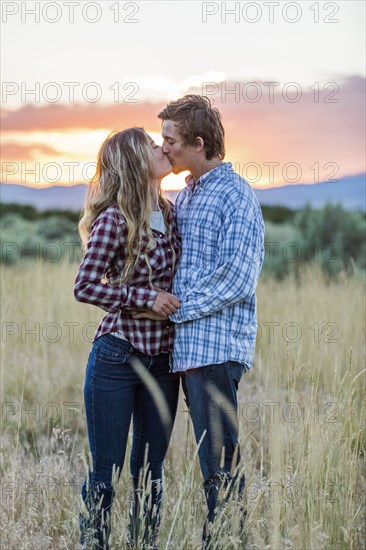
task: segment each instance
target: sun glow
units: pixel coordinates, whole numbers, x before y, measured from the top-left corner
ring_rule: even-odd
[[[7,183],[15,183],[37,188],[42,188],[54,185],[69,186],[82,183],[87,184],[94,173],[99,148],[111,131],[107,129],[92,130],[74,130],[70,132],[32,132],[27,134],[13,131],[2,143],[4,150],[12,151],[12,145],[15,149],[10,157],[6,158],[6,153],[3,154],[4,159],[1,166],[1,181]],[[184,174],[175,175],[170,173],[161,183],[164,190],[179,190],[185,185]],[[161,135],[156,132],[148,132],[157,144],[161,145],[162,141]]]

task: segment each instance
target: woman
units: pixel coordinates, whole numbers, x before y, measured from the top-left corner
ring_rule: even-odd
[[[176,227],[173,206],[161,195],[160,180],[172,170],[170,162],[149,136],[139,127],[110,134],[99,151],[96,173],[91,183],[79,229],[86,250],[75,281],[74,294],[78,301],[93,304],[107,312],[96,331],[86,370],[84,393],[89,443],[93,462],[82,489],[82,496],[86,509],[80,516],[81,540],[84,548],[109,548],[110,511],[114,494],[112,475],[116,468],[118,479],[123,466],[131,418],[133,418],[133,436],[130,465],[134,489],[130,509],[129,544],[133,547],[137,540],[150,547],[154,547],[159,523],[162,492],[162,464],[168,447],[176,412],[180,379],[169,372],[169,354],[173,345],[173,326],[167,317],[179,309],[179,301],[170,293],[174,271],[180,253],[180,242]],[[133,318],[143,311],[149,318]]]

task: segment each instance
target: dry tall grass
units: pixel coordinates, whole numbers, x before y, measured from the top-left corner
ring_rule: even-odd
[[[301,281],[287,280],[281,283],[262,279],[259,288],[259,338],[254,368],[242,379],[239,395],[240,437],[247,482],[246,495],[248,514],[244,532],[237,532],[238,518],[234,504],[225,509],[215,527],[215,549],[360,549],[365,547],[365,406],[364,287],[361,278],[344,279],[336,283],[327,283],[315,270],[304,273]],[[104,312],[73,301],[72,287],[76,266],[58,264],[4,269],[2,275],[2,355],[1,398],[2,402],[1,499],[0,523],[2,547],[9,549],[73,549],[78,541],[79,490],[86,466],[87,440],[82,401],[83,378],[94,328]],[[164,515],[159,548],[198,549],[205,508],[193,435],[183,399],[180,404],[172,442],[165,464],[165,486]],[[112,538],[113,548],[124,548],[129,490],[128,463],[127,459],[114,506]]]

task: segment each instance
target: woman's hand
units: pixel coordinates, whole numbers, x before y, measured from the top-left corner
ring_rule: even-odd
[[[135,310],[131,311],[133,320],[134,319],[148,319],[160,321],[164,321],[168,320],[168,316],[164,315],[166,316],[159,315],[151,310],[147,309],[142,309],[140,310]]]

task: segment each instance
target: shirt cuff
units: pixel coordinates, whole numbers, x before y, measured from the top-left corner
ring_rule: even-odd
[[[130,307],[152,309],[155,301],[159,291],[149,289],[139,288],[133,287],[131,299],[130,303]]]
[[[208,313],[204,313],[199,311],[195,308],[193,304],[189,305],[188,303],[185,304],[181,303],[181,305],[177,312],[169,316],[169,319],[173,322],[177,324],[198,319],[202,318],[210,314]]]
[[[183,322],[183,320],[181,314],[181,307],[180,307],[177,313],[169,315],[169,318],[171,322],[178,324]]]

